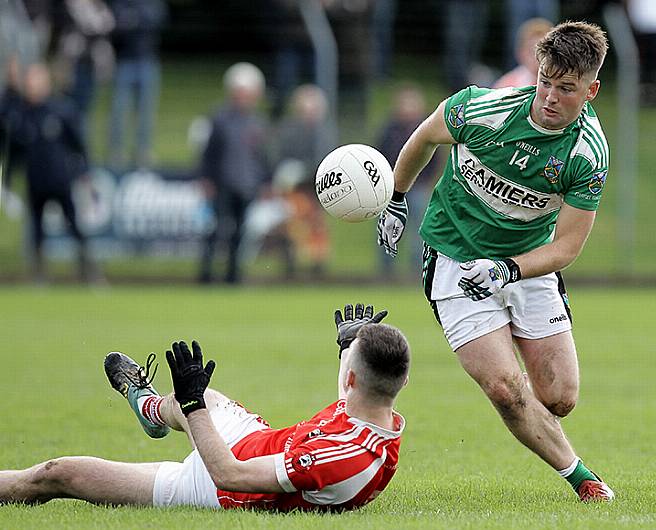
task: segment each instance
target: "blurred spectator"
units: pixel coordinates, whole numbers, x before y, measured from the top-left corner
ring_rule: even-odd
[[[271,28],[274,52],[273,77],[271,85],[272,97],[272,104],[271,111],[274,119],[278,119],[282,115],[287,104],[287,99],[295,87],[304,82],[315,80],[315,65],[314,50],[300,11],[300,0],[270,0],[271,8]]]
[[[31,62],[39,59],[46,55],[51,39],[53,11],[54,0],[9,0],[10,3],[21,4],[28,17],[31,22],[31,31],[35,39],[37,49],[36,53],[30,57]]]
[[[28,64],[39,60],[43,57],[46,43],[44,40],[47,35],[41,35],[36,28],[36,24],[30,17],[24,2],[20,0],[2,0],[0,4],[0,88],[4,87],[4,77],[8,61],[14,56],[23,64]],[[39,18],[46,18],[45,15]]]
[[[17,134],[21,126],[22,116],[22,98],[21,94],[22,82],[22,68],[17,55],[13,55],[8,59],[6,67],[6,80],[5,87],[0,98],[0,163],[2,167],[0,174],[0,186],[4,186],[3,195],[10,186],[9,178],[12,174],[12,169],[22,156],[22,146],[18,141]],[[0,201],[6,198],[0,196]],[[1,182],[7,175],[5,182]]]
[[[322,0],[337,42],[339,58],[339,103],[340,129],[347,137],[352,136],[361,137],[363,127],[367,126],[370,82],[372,77],[372,21],[374,0]]]
[[[384,155],[393,167],[403,146],[414,130],[427,116],[426,102],[423,93],[417,85],[411,83],[407,83],[400,86],[395,92],[392,111],[387,123],[383,126],[376,144],[377,149]],[[439,160],[437,152],[419,175],[417,181],[406,196],[409,208],[409,217],[405,232],[411,236],[411,266],[416,267],[422,266],[418,260],[421,255],[421,242],[418,231],[427,197],[437,177]],[[381,273],[387,277],[394,275],[393,267],[398,266],[400,262],[385,254],[383,250],[379,248],[380,263]]]
[[[641,103],[650,106],[656,106],[656,5],[653,0],[626,0],[626,5],[628,16],[638,43],[640,58],[640,92]]]
[[[134,113],[136,124],[136,138],[133,162],[140,167],[149,166],[152,161],[152,135],[159,96],[160,74],[159,51],[160,32],[167,18],[166,4],[161,0],[111,0],[110,6],[115,20],[115,27],[112,37],[116,58],[116,69],[114,81],[114,91],[111,111],[109,157],[110,165],[115,168],[123,168],[126,162],[124,141],[127,129],[126,117],[132,114],[131,106],[134,102]]]
[[[487,31],[489,4],[488,0],[445,0],[446,22],[446,27],[444,39],[445,73],[449,92],[455,92],[473,83],[476,76],[473,72],[480,64],[481,47]],[[485,81],[475,80],[481,84],[485,84]]]
[[[114,53],[108,37],[114,26],[114,16],[103,0],[63,0],[56,11],[53,26],[55,53],[56,74],[59,78],[60,83],[76,105],[81,119],[81,130],[86,141],[88,133],[88,114],[94,99],[96,90],[96,79],[106,80],[110,78],[114,64]]]
[[[522,87],[536,84],[539,64],[535,55],[535,48],[538,41],[553,27],[549,20],[541,18],[532,18],[523,23],[518,32],[515,53],[518,65],[514,68],[505,74],[495,82],[494,88],[513,87]]]
[[[31,218],[33,257],[33,271],[36,281],[45,279],[43,248],[44,231],[42,224],[44,208],[49,200],[59,204],[72,234],[79,244],[79,267],[80,279],[89,281],[97,279],[97,273],[88,256],[86,239],[78,227],[75,209],[72,199],[72,187],[74,180],[87,174],[87,158],[83,142],[78,129],[79,122],[74,108],[67,103],[52,96],[50,72],[44,64],[33,64],[26,68],[23,91],[22,114],[17,137],[23,146],[27,181],[27,194]]]
[[[290,115],[281,123],[277,137],[278,148],[277,157],[277,165],[273,180],[273,189],[280,196],[284,198],[289,215],[282,227],[283,237],[290,242],[288,273],[290,277],[297,269],[297,260],[309,263],[311,273],[316,276],[324,274],[330,251],[329,235],[325,220],[325,214],[316,198],[314,181],[317,167],[322,158],[334,147],[327,136],[326,122],[328,107],[326,97],[321,89],[314,85],[302,85],[294,91],[291,98]]]
[[[559,20],[560,0],[505,0],[505,19],[508,25],[506,31],[506,55],[505,67],[508,71],[521,63],[515,52],[521,27],[528,20],[532,18],[541,18],[545,19],[553,24]]]
[[[238,283],[241,279],[238,255],[246,209],[259,192],[269,176],[266,153],[266,126],[257,109],[264,93],[265,81],[263,74],[257,67],[249,63],[236,63],[226,71],[223,80],[228,102],[213,116],[211,134],[201,160],[200,174],[207,198],[212,202],[217,221],[215,229],[206,239],[200,265],[199,281],[206,284],[214,280],[212,265],[218,238],[228,242],[228,261],[225,279],[226,283]]]
[[[377,0],[374,2],[373,15],[373,50],[374,72],[375,77],[379,79],[384,79],[388,78],[391,72],[391,60],[393,55],[394,45],[394,25],[398,4],[398,0]]]

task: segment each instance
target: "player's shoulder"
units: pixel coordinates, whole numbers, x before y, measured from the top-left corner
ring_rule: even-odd
[[[535,91],[535,87],[507,87],[496,89],[480,87],[473,85],[453,95],[449,100],[447,106],[447,119],[452,128],[456,129],[464,125],[479,125],[489,128],[496,129],[503,124],[529,100]]]
[[[589,162],[593,169],[602,169],[608,167],[609,159],[609,147],[600,121],[590,104],[587,102],[578,120],[578,134],[576,142],[570,154],[570,158],[581,157]]]

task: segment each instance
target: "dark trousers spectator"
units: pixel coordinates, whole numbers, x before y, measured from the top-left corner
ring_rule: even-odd
[[[87,243],[86,238],[79,228],[76,219],[76,213],[70,187],[66,187],[57,190],[47,191],[28,189],[28,198],[31,226],[31,234],[34,254],[33,258],[34,274],[38,280],[44,280],[43,240],[44,242],[43,216],[46,203],[50,201],[58,203],[68,224],[70,232],[77,241],[79,248],[79,269],[80,279],[85,280],[90,279],[89,261],[87,257]]]
[[[243,234],[243,227],[247,208],[251,201],[238,194],[227,191],[219,194],[214,203],[214,210],[217,222],[213,231],[206,237],[204,249],[201,260],[200,282],[205,283],[210,283],[214,280],[213,265],[218,241],[227,243],[227,263],[225,277],[225,283],[238,283],[242,280],[239,259],[239,249]]]
[[[128,115],[136,115],[136,136],[134,162],[139,166],[147,166],[151,163],[152,133],[159,93],[160,81],[160,67],[158,59],[140,58],[121,61],[117,64],[114,86],[114,94],[112,104],[112,115],[110,127],[110,163],[116,167],[122,167],[125,163],[124,144],[126,130],[131,130],[126,125]]]

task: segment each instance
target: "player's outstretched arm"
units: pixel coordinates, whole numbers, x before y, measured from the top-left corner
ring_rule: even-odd
[[[358,330],[363,326],[371,323],[376,324],[381,322],[388,314],[387,310],[382,310],[374,315],[374,309],[373,305],[364,306],[364,304],[359,303],[354,306],[350,304],[345,305],[343,315],[340,310],[336,310],[334,316],[335,323],[337,330],[337,337],[336,341],[339,347],[340,366],[338,380],[338,395],[339,399],[345,398],[346,390],[342,385],[345,373],[348,368],[349,347],[356,337]]]
[[[214,361],[209,361],[204,367],[201,347],[196,341],[192,341],[192,352],[185,343],[181,341],[173,343],[172,350],[165,353],[171,372],[175,397],[188,421],[190,431],[200,455],[214,483],[218,488],[229,491],[269,493],[284,491],[277,480],[273,456],[259,457],[244,461],[238,460],[216,430],[205,405],[203,396],[215,367]]]
[[[398,244],[404,232],[408,214],[408,207],[405,197],[405,193],[410,190],[418,175],[431,159],[436,149],[439,144],[451,144],[456,143],[446,125],[444,116],[446,101],[443,101],[432,114],[421,123],[406,142],[401,150],[394,167],[394,191],[392,199],[387,207],[380,215],[377,227],[377,243],[384,249],[386,253],[394,257],[398,252]]]

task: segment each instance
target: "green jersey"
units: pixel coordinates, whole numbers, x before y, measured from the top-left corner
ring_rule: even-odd
[[[445,118],[449,130],[457,143],[452,146],[444,173],[434,189],[420,229],[421,236],[428,245],[459,262],[486,257],[494,259],[515,256],[550,242],[560,208],[564,202],[576,208],[593,211],[597,209],[607,175],[609,159],[608,145],[598,119],[591,105],[586,103],[579,118],[562,130],[547,130],[531,120],[530,108],[535,96],[535,87],[494,89],[471,86],[455,94],[446,101]]]

